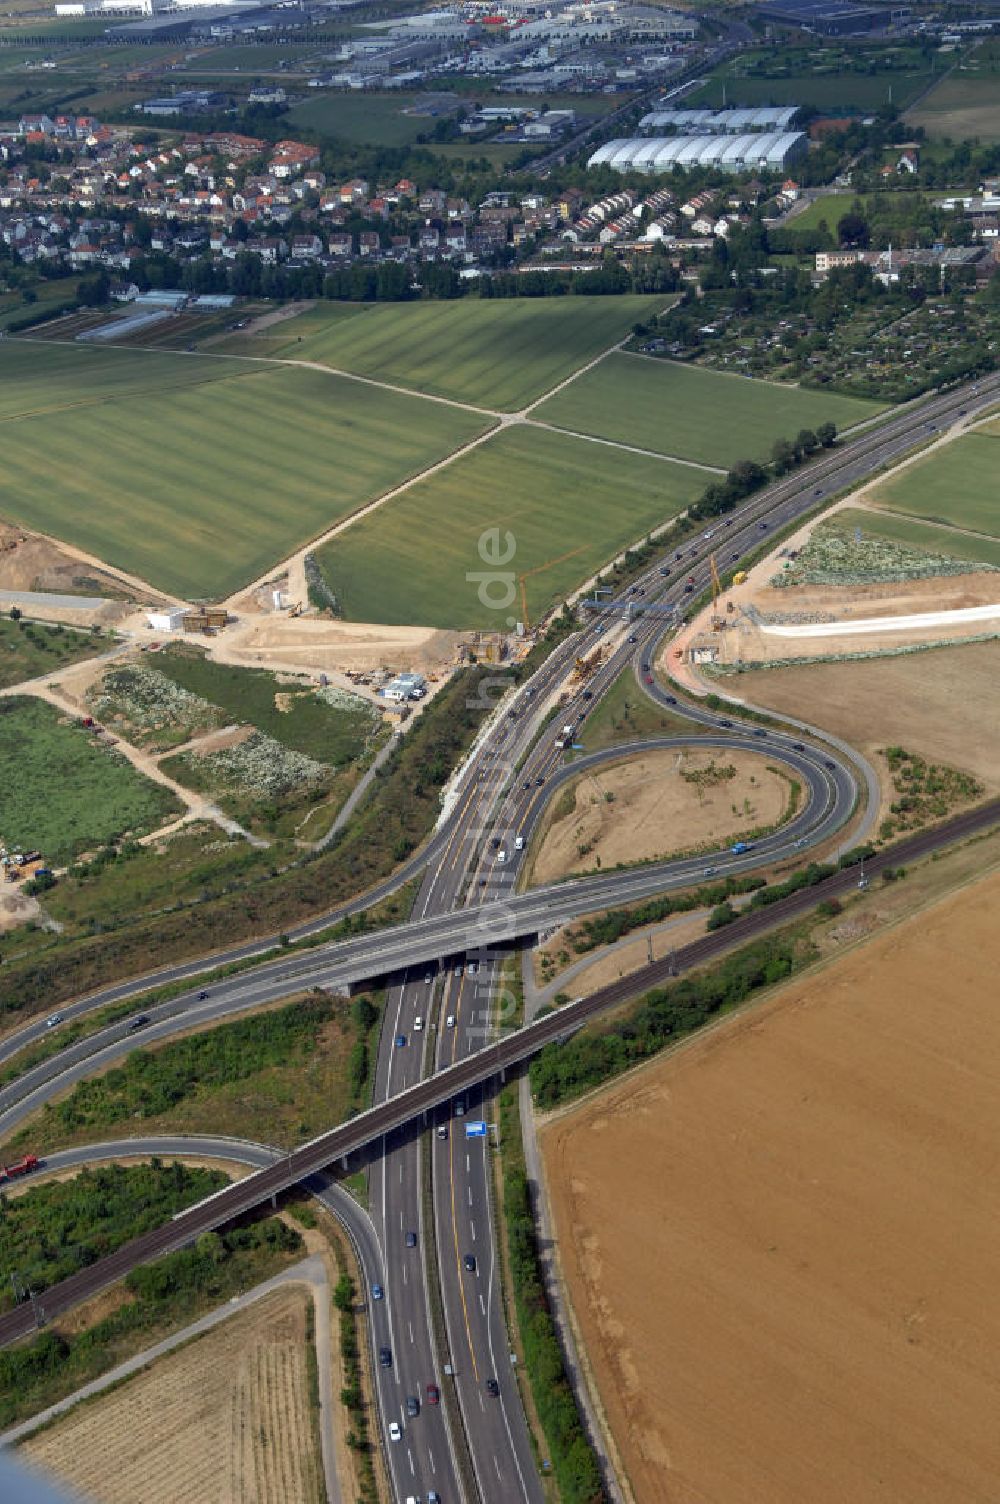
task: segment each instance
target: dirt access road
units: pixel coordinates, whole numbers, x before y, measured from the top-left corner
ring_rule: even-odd
[[[995,1504],[1000,1467],[1000,1257],[995,1149],[1000,1128],[1000,1017],[996,1005],[1000,874],[993,873],[800,980],[542,1129],[561,1262],[608,1420],[639,1504]]]

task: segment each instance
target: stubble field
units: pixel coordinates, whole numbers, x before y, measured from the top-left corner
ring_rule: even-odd
[[[777,438],[794,439],[800,429],[832,421],[841,429],[877,414],[881,405],[844,396],[769,383],[642,356],[614,354],[538,407],[535,417],[558,426],[723,469],[742,459],[766,460]]]
[[[639,1504],[747,1504],[835,1504],[903,1500],[910,1504],[993,1504],[1000,1451],[995,1419],[1000,1399],[1000,1258],[995,1233],[1000,1207],[993,1170],[1000,1115],[994,1083],[1000,1066],[1000,1029],[992,985],[1000,957],[996,921],[1000,876],[994,873],[848,954],[552,1123],[542,1132],[561,1260],[609,1423]]]
[[[318,1504],[325,1495],[309,1400],[306,1313],[310,1297],[299,1288],[277,1291],[196,1341],[158,1360],[151,1368],[65,1417],[21,1448],[21,1455],[100,1504],[277,1504]]]

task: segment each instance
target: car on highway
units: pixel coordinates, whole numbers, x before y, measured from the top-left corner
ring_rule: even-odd
[[[540,776],[535,778],[535,786],[539,787],[543,786],[545,781],[544,777]]]
[[[714,866],[708,866],[703,869],[703,876],[712,876],[719,870]]]
[[[440,1392],[438,1386],[434,1383],[428,1383],[426,1386],[426,1398],[428,1403],[432,1405],[437,1405],[440,1400]]]
[[[395,1048],[402,1048],[406,1046],[406,1034],[400,1033],[395,1036]]]
[[[648,671],[650,666],[648,661],[642,661],[642,667],[643,671]]]
[[[677,701],[676,697],[672,695],[665,695],[665,703],[672,705],[676,705]]]
[[[627,642],[633,645],[637,643],[638,639],[636,634],[630,634],[628,637]]]
[[[532,785],[531,781],[529,780],[524,782],[522,786],[524,791],[527,791],[531,789]]]
[[[452,1030],[455,1026],[455,1016],[452,1014],[448,1014],[445,1020],[445,1027]]]
[[[401,1425],[395,1421],[391,1421],[389,1425],[389,1437],[392,1442],[400,1442],[402,1435]]]
[[[424,984],[428,986],[432,984],[433,979],[432,974],[428,972],[424,977]]]
[[[392,1358],[391,1349],[387,1346],[382,1346],[379,1350],[379,1364],[381,1367],[388,1368],[392,1366]]]
[[[486,1387],[487,1391],[491,1396],[495,1397],[499,1396],[499,1385],[496,1379],[491,1377],[486,1380]]]
[[[60,1011],[50,1016],[46,1019],[46,1028],[49,1029],[56,1027],[62,1021],[64,1016]]]
[[[646,674],[644,677],[644,682],[648,685],[652,685],[654,681],[652,675]]]
[[[588,690],[584,690],[582,694],[582,700],[588,701],[593,699],[593,695],[592,691]]]
[[[827,768],[831,770],[836,770],[836,764],[833,760],[829,759],[825,759],[824,761]]]
[[[203,989],[198,992],[198,1000],[204,1000],[208,998],[209,994],[208,990]]]
[[[823,495],[823,488],[815,488],[814,493],[813,493],[815,497],[819,497]]]
[[[686,584],[684,587],[684,593],[691,593],[693,590],[693,586],[690,584]]]
[[[440,1124],[437,1128],[436,1133],[438,1140],[447,1141],[448,1137],[448,1128],[447,1124]]]
[[[421,1015],[417,1015],[414,1020],[413,1029],[414,1027],[414,1032],[422,1032],[423,1028],[423,1019]]]
[[[464,968],[462,963],[459,963],[454,966],[453,974],[456,978],[460,978],[463,976]]]
[[[420,1406],[419,1399],[416,1395],[408,1395],[406,1398],[406,1411],[408,1416],[413,1418],[419,1415]]]
[[[738,560],[740,556],[738,551],[731,554],[731,560],[734,561]]]
[[[805,746],[801,742],[793,743],[793,750],[800,752],[805,752]]]
[[[417,1236],[416,1232],[412,1230],[407,1230],[405,1237],[405,1243],[407,1248],[411,1249],[417,1247]]]
[[[466,1108],[464,1098],[456,1098],[454,1102],[454,1116],[461,1117],[465,1115]]]
[[[466,1271],[475,1273],[477,1269],[477,1264],[475,1256],[470,1253],[466,1253],[463,1258],[463,1264]]]
[[[726,728],[731,728],[733,724],[730,719],[721,719],[719,723],[720,726]]]
[[[659,569],[659,575],[665,578],[669,576],[670,571],[668,567],[663,567]]]
[[[136,1031],[148,1025],[150,1021],[149,1016],[144,1014],[140,1014],[127,1022],[126,1027],[126,1032],[131,1033]]]
[[[765,728],[755,728],[753,732],[754,736],[762,738],[767,736],[768,732]]]
[[[767,522],[763,521],[758,523],[758,530],[762,531],[766,531],[768,526]]]
[[[478,962],[474,960],[470,960],[467,964],[467,970],[469,975],[472,976],[476,975],[478,971]]]
[[[381,1301],[384,1297],[384,1291],[382,1286],[378,1283],[373,1283],[371,1292],[373,1301]]]

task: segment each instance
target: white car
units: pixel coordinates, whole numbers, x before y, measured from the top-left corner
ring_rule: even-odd
[[[419,1015],[415,1017],[413,1026],[414,1032],[421,1032],[423,1029],[423,1018]]]
[[[395,1421],[391,1421],[389,1425],[389,1437],[392,1442],[398,1442],[401,1440],[402,1432],[400,1424]]]
[[[55,1013],[47,1018],[46,1023],[46,1028],[51,1029],[57,1026],[63,1019],[63,1013]]]
[[[502,847],[497,853],[496,860],[497,864],[504,864],[506,861],[506,851]]]
[[[447,1016],[445,1022],[446,1028],[451,1029],[455,1028],[455,1016],[452,1014]]]
[[[516,851],[520,851],[524,849],[524,837],[518,834],[515,838],[514,846]]]

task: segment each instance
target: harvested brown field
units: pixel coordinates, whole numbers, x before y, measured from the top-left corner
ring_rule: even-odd
[[[545,883],[567,875],[665,856],[682,851],[713,846],[757,828],[775,825],[786,815],[791,793],[791,778],[769,767],[765,757],[739,751],[681,748],[633,757],[587,772],[556,797],[532,867],[532,882]]]
[[[273,1293],[198,1340],[162,1358],[128,1382],[71,1412],[20,1449],[27,1460],[86,1493],[97,1504],[287,1504],[317,1504],[323,1496],[322,1471],[312,1424],[308,1389],[306,1312],[311,1299],[303,1289],[291,1288]]]
[[[993,790],[1000,786],[1000,716],[996,688],[1000,667],[1000,642],[993,641],[939,649],[906,656],[845,663],[813,664],[755,671],[724,682],[726,692],[832,731],[868,754],[888,745],[900,745],[931,760],[943,762],[974,775]]]
[[[995,979],[1000,960],[1000,874],[996,870],[739,1014],[545,1127],[543,1138],[560,1258],[604,1409],[638,1504],[896,1504],[994,1504],[1000,1465],[1000,1247],[995,1236],[1000,1200],[995,1181],[1000,1045]]]

